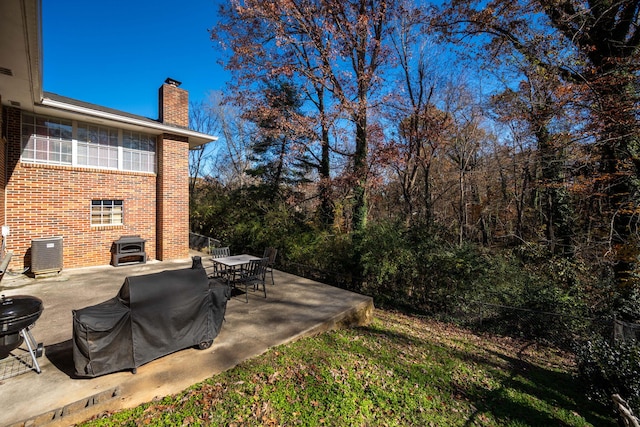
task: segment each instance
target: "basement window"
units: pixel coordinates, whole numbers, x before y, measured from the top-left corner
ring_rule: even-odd
[[[91,226],[122,225],[123,225],[123,200],[92,200],[91,205]]]

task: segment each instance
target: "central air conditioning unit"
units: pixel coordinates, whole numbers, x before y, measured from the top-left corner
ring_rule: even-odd
[[[62,270],[63,264],[63,237],[50,237],[48,238],[40,238],[32,239],[31,246],[31,267],[32,273],[36,276],[49,273],[58,273]]]

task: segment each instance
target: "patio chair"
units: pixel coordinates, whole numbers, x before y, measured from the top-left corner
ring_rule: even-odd
[[[276,248],[272,247],[267,247],[264,252],[263,257],[268,258],[269,258],[269,260],[267,266],[267,272],[270,272],[272,279],[272,285],[275,285],[273,273],[273,268],[278,251]]]
[[[234,278],[233,282],[233,286],[244,285],[246,301],[248,304],[248,294],[249,286],[252,286],[254,290],[259,290],[260,284],[262,284],[265,299],[267,296],[265,282],[266,271],[269,258],[265,257],[258,260],[254,260],[250,261],[247,267],[236,271],[237,277]]]
[[[228,278],[228,276],[233,274],[233,270],[225,268],[220,264],[213,262],[213,276],[215,277]],[[230,256],[230,249],[227,245],[227,247],[214,247],[210,248],[211,259],[226,257]]]

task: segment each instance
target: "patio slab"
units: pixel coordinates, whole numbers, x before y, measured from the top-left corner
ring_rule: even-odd
[[[0,426],[69,426],[106,411],[130,407],[177,392],[235,366],[276,346],[331,329],[365,324],[370,321],[373,310],[372,298],[319,283],[279,271],[274,272],[276,285],[267,284],[267,300],[258,292],[249,294],[249,303],[245,303],[244,295],[233,297],[228,303],[222,330],[210,348],[205,350],[186,349],[153,361],[138,368],[137,373],[119,372],[89,379],[79,379],[74,376],[72,353],[72,310],[100,303],[116,295],[126,277],[191,266],[191,259],[166,262],[151,261],[146,264],[116,267],[108,266],[65,270],[54,276],[36,279],[6,275],[0,283],[0,292],[5,295],[30,295],[42,298],[45,309],[31,331],[35,339],[44,344],[45,352],[38,360],[42,373],[31,371],[0,381],[0,399],[3,408],[0,412]]]

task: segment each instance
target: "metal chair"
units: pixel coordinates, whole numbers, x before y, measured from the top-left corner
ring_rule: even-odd
[[[248,304],[248,292],[249,286],[252,286],[254,290],[259,290],[260,284],[262,284],[265,299],[267,296],[265,282],[266,271],[269,258],[265,257],[258,260],[254,260],[250,261],[247,267],[236,271],[237,277],[234,277],[233,282],[234,287],[238,285],[244,285],[246,301]]]
[[[210,252],[213,258],[216,258],[230,256],[230,249],[227,245],[227,247],[211,247]]]
[[[225,268],[220,264],[219,264],[214,261],[213,264],[213,276],[226,278],[233,273],[232,269]],[[220,258],[230,256],[230,249],[227,245],[227,247],[214,247],[210,248],[211,259]]]
[[[276,248],[272,247],[267,247],[264,252],[263,257],[268,258],[269,258],[269,260],[267,264],[267,272],[270,272],[272,279],[272,285],[275,285],[273,272],[273,268],[278,251]]]

